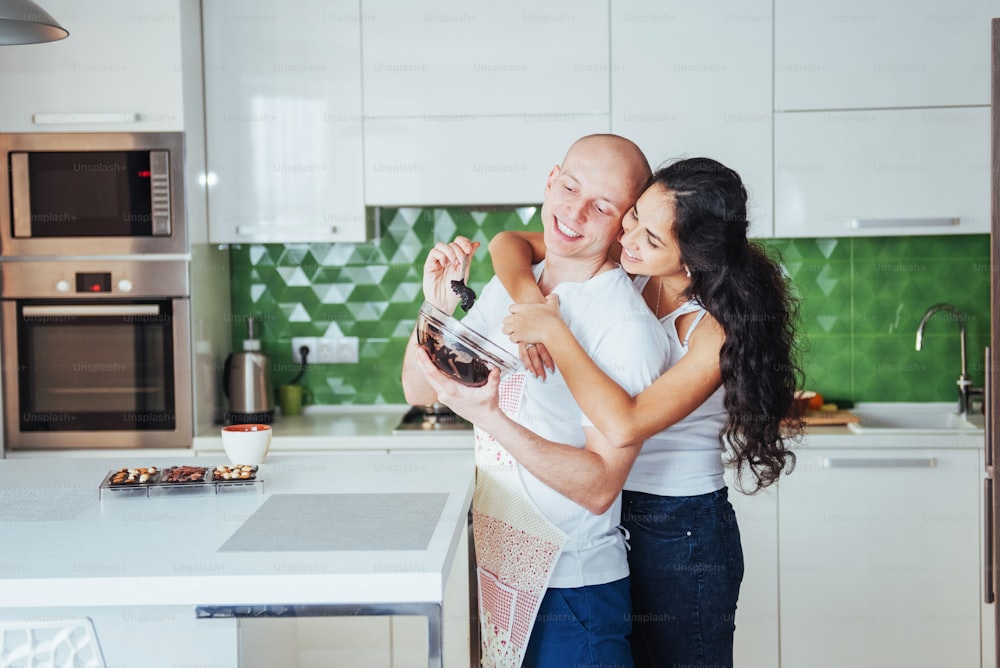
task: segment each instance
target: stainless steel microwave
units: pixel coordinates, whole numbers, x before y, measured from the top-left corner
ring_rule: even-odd
[[[187,253],[183,180],[184,162],[183,133],[14,133],[0,135],[0,154],[6,178],[0,179],[0,253],[5,257],[55,257],[101,255],[134,255],[156,253]]]

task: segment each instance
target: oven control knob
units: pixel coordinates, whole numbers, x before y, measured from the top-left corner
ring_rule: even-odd
[[[127,293],[132,291],[133,285],[131,281],[127,279],[121,279],[118,283],[118,288],[120,292]]]
[[[65,280],[59,280],[55,286],[56,291],[62,293],[66,293],[70,291],[71,287],[69,281]]]

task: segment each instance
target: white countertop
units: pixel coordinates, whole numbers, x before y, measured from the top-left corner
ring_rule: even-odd
[[[808,428],[801,442],[792,448],[825,448],[870,450],[874,448],[894,448],[982,449],[985,441],[983,432],[957,433],[953,434],[933,433],[856,433],[844,426],[814,426]]]
[[[70,494],[50,516],[24,517],[26,511],[0,509],[3,549],[0,553],[0,599],[5,607],[116,605],[208,605],[425,603],[441,601],[447,576],[466,521],[474,484],[474,461],[470,453],[414,454],[347,454],[338,457],[270,455],[260,469],[265,493],[99,500],[98,488],[108,470],[128,466],[224,463],[224,458],[162,458],[129,452],[104,459],[92,458],[16,459],[0,461],[0,492],[41,500],[40,507],[59,494]],[[266,551],[219,551],[220,547],[274,494],[309,494],[441,493],[448,495],[425,550]],[[336,521],[313,528],[318,532],[337,531]]]
[[[923,448],[948,449],[959,448],[966,449],[983,448],[985,443],[985,433],[983,429],[973,429],[958,431],[950,431],[927,429],[918,430],[878,428],[867,428],[865,415],[876,415],[895,414],[901,415],[944,416],[955,413],[957,407],[955,402],[863,402],[848,410],[862,416],[860,430],[845,425],[833,426],[809,426],[799,448],[871,449],[876,448]]]
[[[426,452],[435,451],[473,451],[474,437],[471,431],[416,431],[393,435],[393,430],[410,407],[406,405],[346,405],[341,406],[308,406],[301,416],[287,417],[279,415],[274,419],[271,453],[334,453],[353,452],[386,453],[400,451]],[[852,448],[903,448],[914,447],[983,448],[984,432],[980,430],[961,433],[870,431],[858,433],[846,426],[812,426],[807,429],[803,441],[795,447]],[[194,436],[192,449],[152,450],[131,450],[131,452],[148,452],[156,456],[221,456],[223,452],[220,433],[221,427],[214,426]],[[8,459],[68,457],[105,457],[128,450],[66,450],[62,451],[29,451],[5,452]],[[952,403],[905,404],[910,407],[921,406],[937,411],[951,407]],[[884,406],[889,411],[895,404],[858,404],[863,407]]]
[[[349,406],[309,406],[300,416],[288,417],[276,416],[271,452],[353,450],[379,452],[402,450],[470,450],[475,446],[472,431],[411,432],[392,435],[393,430],[410,407],[406,405]],[[924,432],[899,432],[891,430],[871,430],[857,432],[846,426],[808,426],[801,446],[846,448],[895,447],[981,447],[985,436],[981,430],[960,433]],[[858,404],[859,409],[890,411],[899,406],[941,412],[954,409],[952,402],[929,402],[918,404],[871,403]],[[193,441],[195,454],[222,453],[221,438],[217,427],[209,432],[198,434]]]
[[[273,432],[271,452],[349,450],[367,451],[414,450],[471,450],[475,446],[472,430],[458,431],[410,432],[403,434],[391,434],[410,407],[406,405],[354,405],[350,406],[309,406],[298,416],[286,417],[278,414],[272,424]],[[222,453],[220,427],[214,427],[210,430],[197,434],[194,439],[193,448],[196,454]]]

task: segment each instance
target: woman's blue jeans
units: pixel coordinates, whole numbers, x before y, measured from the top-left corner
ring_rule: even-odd
[[[734,618],[744,566],[739,530],[726,487],[711,493],[688,497],[669,497],[629,491],[623,492],[622,525],[629,531],[629,558],[633,613],[632,645],[636,668],[675,668],[694,666],[731,667],[733,663]]]

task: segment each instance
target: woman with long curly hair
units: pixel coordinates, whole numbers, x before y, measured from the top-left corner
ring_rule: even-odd
[[[620,262],[666,331],[670,344],[670,368],[647,389],[631,397],[589,358],[559,317],[558,298],[543,299],[530,273],[531,262],[545,255],[536,233],[504,232],[489,243],[496,273],[515,300],[504,326],[528,367],[537,373],[560,372],[587,418],[614,444],[635,450],[635,459],[623,488],[622,524],[628,535],[633,611],[633,653],[637,666],[732,665],[734,618],[744,568],[739,530],[724,480],[724,459],[736,468],[739,487],[755,492],[770,485],[795,465],[789,444],[801,434],[802,423],[787,419],[800,378],[795,339],[797,305],[779,266],[748,238],[747,193],[738,174],[715,160],[694,157],[659,169],[623,222]],[[475,423],[501,419],[488,392],[496,392],[497,376],[484,389],[475,391],[441,382],[439,398]],[[570,466],[600,466],[600,462],[579,458],[553,472],[554,464],[530,472],[552,480],[556,489],[573,500],[586,494]]]

